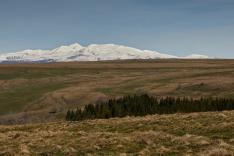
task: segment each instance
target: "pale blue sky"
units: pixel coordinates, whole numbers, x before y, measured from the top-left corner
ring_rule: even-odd
[[[193,53],[199,53],[211,56],[234,58],[234,0],[1,0],[0,5],[0,52],[16,51],[26,49],[51,49],[61,45],[71,44],[77,42],[83,45],[95,43],[110,43],[121,44],[142,49],[154,50],[180,56],[187,55]]]

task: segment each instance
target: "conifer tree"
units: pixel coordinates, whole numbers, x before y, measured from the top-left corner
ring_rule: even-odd
[[[103,118],[119,117],[130,116],[143,116],[149,114],[164,114],[179,113],[177,112],[184,113],[196,112],[213,111],[234,110],[234,99],[216,98],[206,98],[202,97],[199,99],[194,99],[185,97],[181,98],[168,97],[162,98],[157,98],[151,97],[146,94],[144,95],[124,96],[123,98],[117,99],[112,99],[106,102],[101,103],[96,105],[90,104],[85,106],[84,109],[78,109],[74,112],[73,110],[68,110],[66,116],[66,120],[71,121],[76,121],[88,119]]]

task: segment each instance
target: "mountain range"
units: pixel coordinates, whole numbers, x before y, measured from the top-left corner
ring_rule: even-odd
[[[92,44],[85,47],[77,43],[66,46],[61,46],[57,48],[50,50],[25,50],[17,52],[11,53],[6,53],[0,54],[0,63],[9,62],[46,62],[60,62],[83,61],[89,61],[112,60],[116,60],[137,59],[209,59],[210,57],[203,55],[198,54],[194,54],[184,57],[180,57],[176,56],[149,50],[142,50],[130,47],[120,45],[110,44]]]

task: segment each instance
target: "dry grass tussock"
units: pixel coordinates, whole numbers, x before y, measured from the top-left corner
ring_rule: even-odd
[[[157,115],[142,117],[135,117],[117,118],[105,120],[91,120],[79,122],[53,122],[45,124],[35,124],[8,126],[0,126],[0,155],[136,155],[197,155],[202,156],[206,155],[213,156],[232,156],[234,151],[234,134],[233,129],[234,111],[227,111],[223,112],[195,113],[187,114]]]

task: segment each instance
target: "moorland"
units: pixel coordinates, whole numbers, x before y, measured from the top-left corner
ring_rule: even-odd
[[[41,64],[4,64],[0,65],[0,122],[4,124],[45,122],[63,120],[68,109],[81,108],[86,105],[92,103],[97,103],[105,101],[111,98],[117,98],[125,95],[140,94],[149,94],[150,96],[161,97],[171,96],[172,97],[191,97],[195,98],[206,97],[217,97],[230,98],[234,97],[234,60],[217,60],[213,59],[207,60],[185,60],[164,59],[160,60],[136,60],[114,61],[86,62],[53,63]]]

